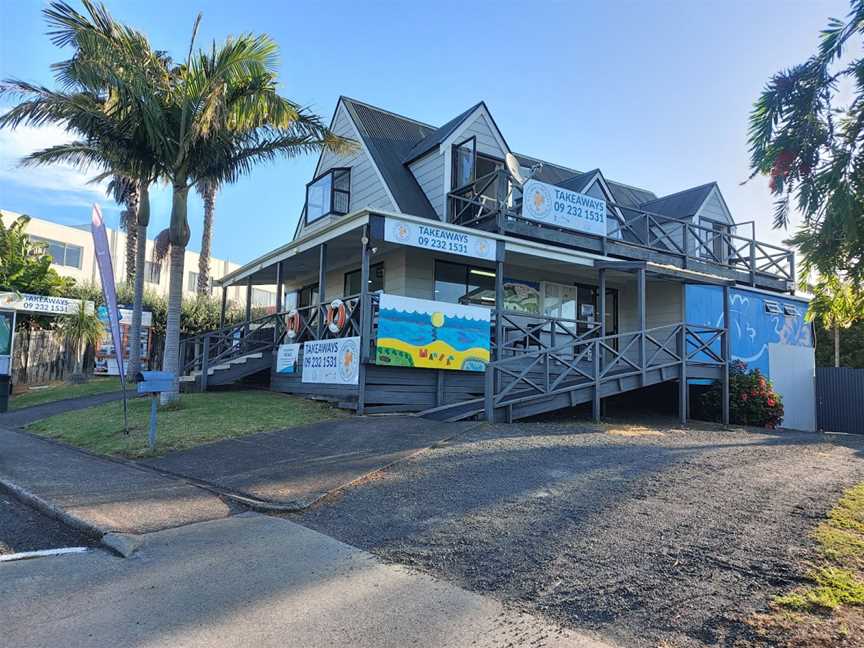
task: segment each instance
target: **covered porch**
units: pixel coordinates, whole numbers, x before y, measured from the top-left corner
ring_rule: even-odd
[[[358,412],[425,412],[445,418],[462,417],[467,413],[510,419],[527,402],[543,408],[542,401],[561,403],[589,393],[598,417],[602,397],[662,380],[681,380],[681,401],[686,401],[686,365],[701,364],[701,374],[722,379],[726,370],[724,330],[685,324],[685,284],[692,283],[730,284],[726,279],[644,261],[616,261],[593,254],[550,249],[549,245],[498,235],[476,237],[476,230],[464,232],[469,238],[453,238],[454,247],[418,247],[410,237],[402,242],[394,225],[438,227],[423,219],[369,212],[347,216],[338,226],[280,248],[240,269],[222,282],[223,293],[231,285],[278,285],[277,304],[273,314],[184,341],[185,374],[196,374],[196,388],[204,388],[240,358],[261,354],[256,360],[270,368],[270,389],[332,400]],[[376,351],[381,295],[393,295],[439,303],[484,307],[489,312],[489,357],[484,371],[387,365]],[[304,345],[308,342],[357,338],[359,354],[356,383],[326,383],[303,381]],[[297,371],[279,372],[275,358],[284,345],[297,345]],[[445,234],[461,235],[466,228],[449,225]]]

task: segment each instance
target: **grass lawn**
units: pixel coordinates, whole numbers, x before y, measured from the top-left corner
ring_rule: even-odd
[[[91,379],[87,382],[82,384],[71,384],[63,382],[54,383],[43,387],[32,388],[28,392],[12,396],[9,402],[9,409],[14,410],[59,400],[119,391],[121,387],[118,377],[100,377]],[[128,388],[134,391],[135,386],[133,385]]]
[[[54,416],[30,424],[27,430],[100,454],[133,458],[154,456],[211,442],[341,417],[344,413],[328,404],[266,391],[227,391],[187,394],[181,396],[180,402],[160,409],[158,413],[157,444],[154,452],[150,451],[147,444],[150,398],[138,399],[129,402],[130,434],[122,432],[122,403],[116,402]]]
[[[751,624],[762,638],[779,645],[798,646],[864,646],[864,482],[847,491],[812,534],[818,546],[807,575],[808,584],[776,597],[769,613],[756,616]]]

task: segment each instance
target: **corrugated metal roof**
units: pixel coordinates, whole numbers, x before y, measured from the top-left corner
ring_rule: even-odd
[[[574,189],[568,185],[572,182],[575,186],[579,181],[574,179],[584,177],[585,182],[599,170],[588,172],[580,172],[574,169],[555,164],[522,154],[515,154],[521,165],[528,167],[541,161],[543,167],[535,177],[542,182],[562,186],[569,184],[565,187],[575,191],[580,191],[585,188]],[[603,178],[612,193],[616,203],[625,207],[636,207],[644,202],[657,199],[656,195],[651,191],[631,186]]]
[[[473,106],[434,131],[430,133],[414,146],[408,153],[402,161],[406,163],[413,161],[439,145],[445,140],[475,111],[483,105],[482,101]]]
[[[646,202],[640,205],[643,210],[677,218],[687,218],[695,215],[715,186],[717,182],[713,182],[681,191]]]
[[[418,143],[436,130],[430,126],[363,103],[346,97],[342,98],[377,166],[397,203],[398,208],[403,212],[434,219],[438,217],[407,165],[403,161],[408,152]]]

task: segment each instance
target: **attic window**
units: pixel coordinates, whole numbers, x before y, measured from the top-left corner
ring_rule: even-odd
[[[307,224],[332,214],[343,215],[348,213],[350,202],[350,168],[333,168],[324,173],[307,185],[306,194],[306,220]]]
[[[764,303],[765,312],[771,314],[784,314],[779,303],[775,301],[770,301],[766,300]]]
[[[794,305],[790,304],[784,304],[783,309],[785,315],[797,317],[799,313],[797,309]]]

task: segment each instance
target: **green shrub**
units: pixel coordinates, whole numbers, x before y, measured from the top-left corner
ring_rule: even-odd
[[[736,361],[730,365],[730,422],[734,424],[771,428],[779,427],[784,415],[784,410],[781,396],[775,392],[770,381],[757,369],[747,372],[744,362]],[[722,395],[722,385],[717,383],[702,396],[702,408],[707,411],[719,412]]]

